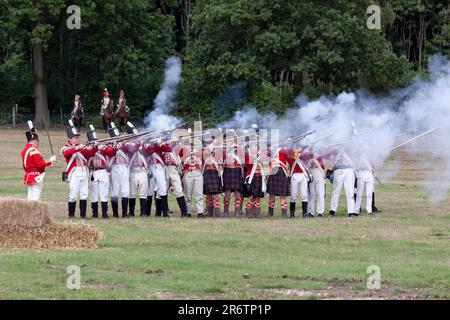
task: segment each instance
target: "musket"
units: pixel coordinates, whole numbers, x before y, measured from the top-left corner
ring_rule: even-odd
[[[282,143],[284,144],[288,142],[294,142],[294,141],[298,142],[302,140],[310,135],[314,134],[316,131],[317,130],[313,130],[311,131],[310,131],[295,137],[289,137]]]
[[[392,148],[387,151],[389,153],[401,147],[406,144],[411,142],[426,135],[431,133],[437,129],[436,127],[435,127],[420,134],[412,138],[407,140]]]
[[[47,135],[49,142],[50,147],[52,155],[52,156],[55,155],[52,144],[49,132],[49,127],[48,129],[47,123],[44,116],[42,116],[44,124],[46,129]]]

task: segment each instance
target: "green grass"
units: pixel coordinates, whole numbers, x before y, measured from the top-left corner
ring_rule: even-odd
[[[175,200],[170,198],[170,206],[175,212],[173,219],[139,218],[126,220],[88,221],[102,230],[103,236],[96,250],[0,250],[0,298],[7,299],[210,299],[218,298],[239,299],[279,298],[284,299],[359,298],[450,298],[450,252],[449,248],[450,232],[449,199],[432,207],[418,179],[402,183],[402,176],[396,176],[392,183],[386,182],[377,188],[377,205],[384,211],[374,219],[365,215],[358,218],[346,219],[343,198],[337,218],[281,220],[278,215],[272,219],[180,219]],[[22,136],[15,131],[1,130],[0,135],[7,152],[0,156],[0,195],[25,197],[25,189],[21,182],[22,174],[17,157]],[[49,170],[43,198],[52,204],[53,214],[57,220],[65,220],[68,185],[60,181],[61,167]],[[73,291],[66,288],[66,268],[70,265],[81,266],[82,289]],[[381,269],[382,289],[373,291],[366,288],[367,269],[371,265],[378,265]],[[61,133],[56,140],[61,145],[64,140]],[[263,208],[268,206],[265,198]],[[49,154],[43,145],[43,152]]]

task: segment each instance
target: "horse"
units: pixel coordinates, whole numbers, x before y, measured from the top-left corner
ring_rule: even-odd
[[[113,101],[111,100],[107,107],[103,110],[102,121],[105,132],[107,132],[108,129],[111,128],[111,124],[113,120],[113,116],[114,112],[113,107]]]
[[[71,114],[71,119],[73,122],[75,127],[79,132],[82,126],[84,127],[84,111],[82,106],[81,103],[78,103],[78,106],[74,108],[74,109]]]
[[[124,103],[124,99],[120,105],[118,105],[118,109],[116,115],[118,118],[119,124],[119,128],[121,132],[123,131],[122,128],[122,126],[126,126],[126,124],[128,120],[128,112],[126,107],[126,103]]]

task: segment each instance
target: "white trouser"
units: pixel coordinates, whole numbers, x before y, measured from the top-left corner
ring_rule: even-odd
[[[357,194],[355,208],[355,213],[359,214],[360,212],[362,199],[364,188],[366,189],[366,207],[367,213],[372,213],[372,201],[374,189],[374,176],[370,170],[359,170],[357,173]]]
[[[111,192],[111,198],[118,198],[120,194],[121,198],[128,198],[130,191],[130,174],[129,169],[127,165],[113,165],[111,168],[111,182],[110,186]]]
[[[314,168],[310,168],[310,172],[313,177],[313,182],[309,183],[309,198],[308,200],[309,214],[310,212],[313,216],[315,212],[315,202],[317,202],[317,213],[320,215],[324,213],[325,205],[325,183],[322,169]]]
[[[299,190],[300,192],[302,202],[307,202],[308,200],[308,182],[307,175],[304,173],[294,173],[291,177],[291,182],[290,187],[291,197],[290,202],[296,202],[297,197]]]
[[[91,178],[90,191],[90,198],[91,202],[98,202],[100,197],[101,202],[108,202],[109,186],[109,174],[106,169],[101,170],[97,170],[92,172],[93,181]]]
[[[191,213],[192,205],[192,198],[195,197],[197,213],[203,213],[203,176],[201,172],[197,170],[193,171],[188,171],[184,174],[183,181],[184,188],[186,197],[186,201],[188,213]]]
[[[168,184],[170,187],[171,193],[176,197],[174,198],[179,198],[184,196],[183,189],[180,176],[178,170],[176,166],[168,166],[167,168],[167,172]]]
[[[135,199],[138,194],[140,199],[145,199],[147,198],[149,185],[148,178],[146,170],[141,170],[135,171],[131,170],[130,177],[130,194],[129,198]]]
[[[347,168],[345,169],[338,169],[334,171],[333,191],[331,197],[330,210],[336,212],[338,207],[340,194],[343,186],[344,187],[346,196],[347,204],[347,212],[350,214],[356,213],[354,211],[355,204],[354,197],[354,190],[355,176],[354,172],[352,168]]]
[[[79,196],[79,200],[88,200],[89,188],[88,176],[89,178],[87,167],[76,167],[71,171],[69,186],[70,190],[69,195],[69,202],[76,202]]]
[[[29,185],[27,186],[28,190],[28,195],[27,199],[31,201],[39,201],[40,199],[44,184],[44,180],[43,180],[38,183],[31,185]]]
[[[166,175],[164,167],[160,164],[150,164],[150,169],[152,173],[155,180],[155,190],[159,199],[162,196],[166,196],[167,194],[167,188],[168,188],[167,184]]]

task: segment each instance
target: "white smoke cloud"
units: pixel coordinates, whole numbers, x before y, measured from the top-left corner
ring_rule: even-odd
[[[181,80],[182,64],[181,59],[177,57],[169,57],[165,63],[164,80],[160,90],[154,101],[153,110],[147,114],[144,120],[145,125],[147,130],[163,131],[172,129],[181,123],[182,120],[169,114],[176,105],[175,99],[178,86]]]
[[[450,62],[448,58],[438,55],[430,58],[429,65],[430,76],[426,79],[417,79],[407,88],[394,91],[390,95],[382,97],[360,90],[353,93],[343,92],[336,97],[330,96],[323,96],[312,102],[302,94],[295,99],[293,108],[289,109],[283,116],[279,117],[272,113],[262,115],[250,105],[237,112],[231,120],[220,125],[225,128],[250,128],[252,123],[258,123],[260,127],[280,129],[280,141],[284,141],[287,137],[301,134],[309,130],[316,130],[315,134],[301,142],[307,144],[327,136],[331,136],[315,146],[316,151],[322,149],[331,144],[349,141],[346,149],[357,163],[364,155],[371,160],[376,169],[381,167],[389,157],[391,148],[417,134],[433,128],[438,128],[433,133],[421,138],[414,143],[408,144],[404,148],[411,151],[420,147],[425,154],[423,158],[436,159],[438,164],[429,169],[429,173],[425,178],[424,185],[431,193],[431,201],[438,202],[445,198],[450,188],[450,127]],[[436,184],[436,177],[443,180]],[[421,166],[420,162],[425,160],[418,160],[417,167]],[[356,129],[351,125],[356,123]],[[358,136],[355,137],[355,129]]]

